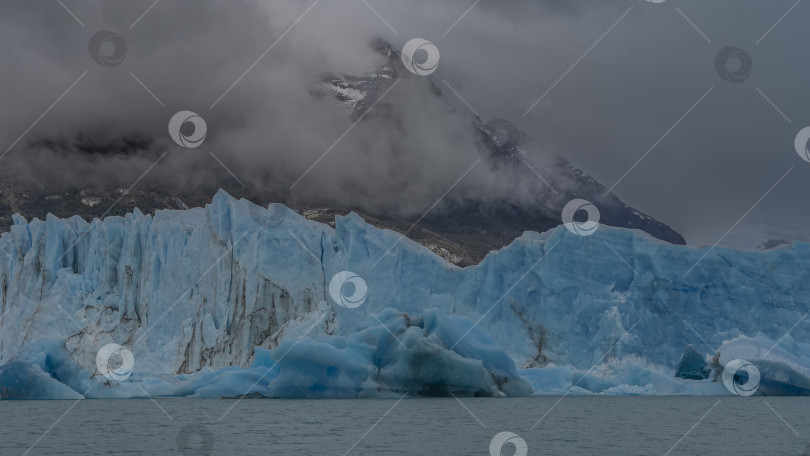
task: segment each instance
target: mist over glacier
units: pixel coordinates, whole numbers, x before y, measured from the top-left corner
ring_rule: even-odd
[[[220,192],[207,207],[182,211],[158,211],[153,217],[139,212],[87,223],[79,218],[26,221],[17,215],[12,230],[0,237],[1,326],[0,343],[0,389],[4,398],[128,397],[161,396],[230,397],[253,393],[269,397],[373,397],[399,395],[525,395],[535,393],[673,394],[730,394],[717,379],[718,368],[739,357],[755,363],[762,373],[764,394],[804,394],[810,390],[810,349],[807,323],[810,261],[810,245],[795,243],[789,248],[766,251],[707,250],[666,244],[638,231],[601,226],[591,237],[576,236],[563,227],[541,234],[529,232],[475,266],[460,269],[398,233],[369,226],[357,215],[336,218],[336,228],[313,222],[278,204],[263,208]],[[109,343],[121,344],[134,354],[134,370],[118,382],[98,373],[97,352]],[[369,290],[357,308],[338,305],[328,291],[331,278],[343,270],[361,276]],[[686,380],[673,376],[683,353],[691,344],[716,371],[704,380]]]
[[[13,108],[0,112],[0,134],[9,146],[86,69],[89,74],[11,150],[0,171],[5,182],[21,181],[54,193],[71,186],[127,188],[172,144],[165,130],[172,113],[188,109],[203,114],[211,129],[205,148],[216,154],[247,186],[283,191],[353,124],[341,108],[313,100],[307,90],[321,73],[355,74],[372,70],[384,61],[367,44],[381,34],[399,49],[411,38],[428,38],[441,49],[442,61],[433,83],[448,93],[447,101],[462,114],[470,111],[442,80],[451,85],[485,120],[508,119],[538,141],[540,149],[560,155],[609,187],[655,143],[655,151],[614,192],[629,205],[667,223],[694,245],[712,245],[792,165],[797,170],[723,240],[723,245],[754,246],[766,240],[807,240],[808,212],[795,210],[808,192],[806,170],[792,148],[793,139],[807,121],[800,96],[810,72],[810,65],[795,57],[795,44],[806,39],[804,28],[789,25],[806,22],[810,11],[797,7],[777,33],[767,34],[767,47],[753,46],[785,11],[773,2],[751,2],[750,14],[730,21],[728,6],[699,1],[687,11],[716,44],[708,46],[669,2],[555,0],[478,3],[451,32],[447,30],[472,3],[460,0],[439,4],[430,0],[368,2],[398,31],[394,33],[362,2],[321,2],[286,36],[285,31],[310,6],[297,0],[242,1],[237,9],[220,0],[177,0],[160,4],[131,28],[147,7],[137,2],[114,3],[91,0],[68,5],[87,27],[78,26],[60,5],[33,5],[27,0],[8,0],[0,18],[2,36],[16,45],[8,51],[0,103]],[[339,202],[419,216],[474,160],[468,122],[444,114],[444,104],[402,84],[389,95],[400,125],[363,121],[296,191],[301,198],[328,195]],[[143,183],[187,189],[231,177],[211,156],[171,153],[145,177]],[[740,87],[718,79],[713,62],[718,49],[731,43],[748,50],[757,62],[754,81]],[[100,30],[119,32],[129,45],[124,67],[100,69],[88,54],[87,42]],[[486,197],[503,192],[505,187],[490,185],[497,176],[481,165],[459,184],[459,192]],[[569,73],[571,65],[631,6],[632,10],[614,32]],[[659,145],[657,141],[703,92],[716,87],[698,108]],[[249,67],[252,72],[212,110],[210,105]],[[758,86],[793,122],[785,122],[754,89]],[[134,74],[168,107],[164,110],[134,78]],[[525,117],[526,109],[553,86],[550,95]],[[255,68],[251,65],[282,35],[278,45]]]

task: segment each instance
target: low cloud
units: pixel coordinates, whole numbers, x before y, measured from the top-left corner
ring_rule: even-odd
[[[510,199],[523,202],[549,191],[537,182],[514,182],[509,171],[494,167],[478,144],[468,103],[485,121],[497,117],[509,119],[537,141],[532,155],[560,154],[610,187],[711,87],[715,89],[616,187],[616,193],[632,205],[672,225],[694,243],[712,243],[791,166],[798,167],[750,217],[751,227],[766,223],[770,234],[807,223],[808,216],[793,210],[807,191],[806,169],[791,151],[795,125],[810,122],[798,97],[810,68],[790,47],[808,13],[798,9],[757,46],[755,42],[785,11],[764,1],[750,5],[752,19],[733,19],[736,2],[686,3],[680,7],[713,43],[709,43],[671,5],[632,1],[482,1],[456,24],[471,2],[396,1],[352,2],[320,2],[301,18],[313,1],[231,2],[215,0],[161,2],[141,17],[153,2],[66,2],[70,13],[57,4],[10,0],[0,6],[0,37],[6,48],[0,95],[0,136],[10,146],[73,82],[79,81],[0,161],[4,179],[16,178],[37,186],[131,185],[167,150],[165,157],[145,177],[143,183],[185,188],[203,186],[229,177],[212,152],[246,185],[257,190],[287,191],[327,150],[331,151],[292,189],[291,198],[335,201],[408,215],[424,211],[477,161],[483,159],[458,186],[454,197],[488,201]],[[377,36],[400,48],[410,37],[428,38],[441,49],[442,61],[431,82],[445,93],[443,98],[434,96],[427,78],[407,77],[357,126],[346,108],[310,95],[313,82],[323,73],[358,74],[376,70],[386,60],[368,45]],[[728,84],[714,73],[713,56],[729,43],[752,51],[756,73],[746,84]],[[209,135],[200,149],[182,149],[171,141],[166,127],[171,116],[182,109],[196,112],[206,120]],[[107,69],[93,60],[87,48],[92,36],[100,30],[114,31],[127,42],[124,63]],[[787,123],[754,88],[758,88],[795,123]],[[547,95],[524,117],[525,111],[547,91]]]

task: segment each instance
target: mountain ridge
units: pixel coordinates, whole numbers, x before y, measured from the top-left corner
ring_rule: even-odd
[[[475,131],[493,166],[503,166],[512,168],[514,178],[523,181],[543,181],[542,196],[528,203],[513,203],[516,209],[525,213],[527,217],[539,213],[559,222],[559,216],[565,204],[574,199],[586,199],[599,208],[603,223],[611,226],[641,229],[660,239],[675,244],[686,245],[685,239],[669,226],[627,205],[594,178],[575,166],[562,156],[542,150],[533,139],[506,120],[498,119],[486,123],[474,112],[471,127]],[[400,52],[384,39],[378,38],[370,43],[373,50],[387,59],[386,63],[369,73],[356,75],[339,75],[330,73],[322,76],[314,83],[311,93],[320,100],[331,94],[336,101],[350,109],[353,120],[375,115],[369,111],[370,107],[380,105],[385,114],[380,116],[392,124],[396,124],[396,106],[386,106],[385,101],[379,98],[386,88],[403,78],[422,78],[425,82],[423,90],[435,97],[442,99],[449,110],[456,111],[445,98],[441,87],[429,77],[414,76],[402,65]]]
[[[451,192],[434,207],[425,207],[424,215],[404,217],[394,211],[348,204],[323,195],[320,200],[303,199],[288,191],[267,190],[253,185],[246,187],[230,178],[192,189],[144,184],[140,188],[94,187],[49,188],[10,182],[0,183],[0,231],[9,229],[12,223],[11,214],[18,213],[29,219],[36,217],[44,219],[48,213],[61,217],[80,216],[86,220],[109,215],[123,215],[137,208],[147,214],[162,209],[183,209],[202,206],[212,199],[218,187],[263,206],[277,201],[316,221],[332,224],[335,216],[356,212],[372,225],[400,232],[459,266],[477,264],[491,251],[503,248],[526,231],[545,232],[563,223],[561,214],[565,204],[574,199],[586,199],[598,207],[602,224],[643,230],[655,237],[674,244],[686,244],[685,239],[671,227],[627,205],[593,178],[560,155],[544,151],[530,138],[506,121],[485,123],[475,114],[468,122],[480,151],[470,151],[470,156],[482,156],[483,166],[502,170],[502,178],[519,184],[526,195],[507,195],[498,199],[470,197]],[[411,75],[402,64],[399,51],[379,37],[371,43],[372,50],[385,59],[385,63],[365,74],[356,75],[324,74],[315,81],[310,90],[311,96],[324,100],[331,99],[346,106],[354,120],[372,119],[396,126],[398,113],[396,105],[377,98],[396,81],[406,78],[419,82],[413,90],[421,90],[455,112],[444,96],[442,88],[431,79]],[[107,153],[131,154],[154,142],[147,138],[117,143],[94,143],[88,135],[85,153],[93,155],[105,148],[112,148]],[[41,141],[40,147],[50,147],[63,152],[69,145],[56,141]],[[379,101],[378,112],[368,110]]]

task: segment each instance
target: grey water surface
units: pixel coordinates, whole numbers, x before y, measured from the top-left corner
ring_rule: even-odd
[[[511,432],[526,443],[528,455],[790,455],[810,454],[810,398],[780,397],[638,397],[548,396],[514,399],[476,398],[437,398],[390,400],[200,400],[190,399],[43,401],[0,401],[1,430],[0,453],[4,455],[428,455],[453,456],[489,455],[492,438],[502,432]],[[514,456],[516,447],[508,443],[499,450],[503,456]]]

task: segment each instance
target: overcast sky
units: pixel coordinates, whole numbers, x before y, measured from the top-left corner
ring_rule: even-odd
[[[383,61],[366,44],[379,35],[398,47],[416,36],[432,41],[441,51],[439,70],[431,77],[443,88],[445,79],[485,121],[498,117],[510,120],[539,141],[544,149],[566,157],[632,206],[672,226],[694,245],[714,244],[747,213],[723,244],[751,246],[766,238],[807,239],[810,216],[805,199],[810,193],[810,164],[800,159],[793,146],[797,132],[810,124],[810,64],[804,49],[809,41],[810,3],[791,0],[668,0],[658,4],[641,0],[480,0],[465,16],[473,0],[367,0],[372,9],[360,0],[299,1],[165,0],[114,2],[62,0],[67,9],[49,0],[4,0],[0,6],[0,154],[13,145],[0,162],[0,168],[44,185],[56,174],[79,183],[91,180],[132,183],[159,157],[169,118],[180,109],[203,115],[210,129],[205,149],[173,150],[150,173],[150,179],[193,185],[213,170],[224,172],[208,152],[213,152],[248,184],[296,179],[352,125],[340,108],[312,99],[307,90],[321,72],[357,73],[372,70]],[[448,117],[440,105],[413,94],[406,82],[388,95],[402,108],[405,128],[385,137],[373,124],[357,127],[295,188],[299,193],[343,192],[352,197],[400,198],[396,203],[420,208],[447,189],[476,159],[465,150],[474,139],[465,127],[468,119]],[[154,151],[109,158],[77,157],[67,147],[60,156],[41,148],[42,140],[57,141],[87,135],[112,140],[139,134],[160,139]],[[114,31],[127,43],[123,64],[106,68],[91,60],[87,44],[100,29]],[[722,80],[715,67],[716,55],[727,46],[741,47],[751,58],[753,69],[744,83]],[[460,188],[492,178],[477,169]],[[448,100],[460,110],[470,110],[462,100],[448,92]],[[408,188],[393,192],[395,182]]]

